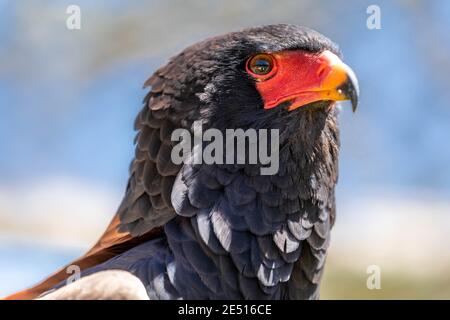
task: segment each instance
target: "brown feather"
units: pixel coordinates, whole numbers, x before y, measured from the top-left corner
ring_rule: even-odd
[[[118,228],[120,224],[119,218],[116,214],[104,233],[97,242],[86,254],[62,268],[41,282],[30,288],[7,296],[2,300],[26,300],[36,298],[43,293],[51,289],[56,285],[70,276],[66,271],[68,266],[73,265],[77,265],[82,271],[101,263],[142,243],[155,238],[159,236],[163,231],[161,227],[153,229],[141,236],[137,237],[133,237],[127,232],[120,232]]]

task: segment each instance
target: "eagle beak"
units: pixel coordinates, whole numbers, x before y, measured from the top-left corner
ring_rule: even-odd
[[[268,80],[257,83],[257,87],[263,98],[264,102],[264,109],[270,109],[282,105],[287,105],[288,110],[294,110],[314,102],[323,101],[337,101],[350,100],[351,102],[353,111],[356,111],[358,103],[359,89],[357,78],[351,68],[342,62],[340,58],[332,52],[327,50],[317,55],[311,53],[299,51],[287,51],[274,54],[278,63],[278,72],[274,77]]]
[[[335,55],[329,51],[325,51],[322,55],[326,65],[324,68],[329,69],[317,89],[317,97],[321,100],[330,100],[337,101],[350,100],[352,105],[353,112],[355,112],[357,108],[359,95],[359,88],[358,81],[354,72],[349,66],[345,64]]]
[[[353,70],[348,67],[347,74],[347,78],[345,82],[338,87],[338,91],[341,91],[345,97],[347,97],[351,102],[352,106],[352,110],[354,113],[357,109],[359,96],[359,88],[358,81],[353,71]]]

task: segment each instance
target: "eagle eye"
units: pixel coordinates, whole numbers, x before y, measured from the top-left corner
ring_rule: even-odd
[[[248,59],[247,64],[247,72],[257,79],[262,80],[261,77],[266,78],[267,74],[268,76],[274,69],[275,64],[274,59],[270,54],[261,53],[253,56]]]

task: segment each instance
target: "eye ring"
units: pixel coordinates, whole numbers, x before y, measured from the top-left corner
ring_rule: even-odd
[[[272,76],[273,76],[276,71],[276,65],[274,57],[272,55],[265,53],[260,53],[250,57],[247,61],[246,70],[248,73],[259,81],[266,80]]]

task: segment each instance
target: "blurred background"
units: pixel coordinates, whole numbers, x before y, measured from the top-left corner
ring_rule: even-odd
[[[98,237],[114,213],[123,195],[128,175],[128,165],[133,156],[133,122],[145,93],[141,84],[160,66],[186,46],[206,37],[250,26],[273,23],[289,23],[305,25],[322,32],[340,45],[346,61],[358,75],[361,89],[360,110],[355,114],[345,107],[340,117],[342,137],[340,179],[337,190],[338,213],[322,290],[322,299],[450,298],[450,18],[450,1],[328,1],[306,0],[278,1],[205,1],[157,0],[145,1],[80,0],[10,1],[0,0],[0,296],[29,286],[84,252]],[[71,3],[81,7],[81,30],[68,30],[66,9]],[[367,267],[377,264],[381,271],[381,290],[369,290],[366,285]],[[381,10],[381,30],[367,29],[367,6],[377,4]]]

